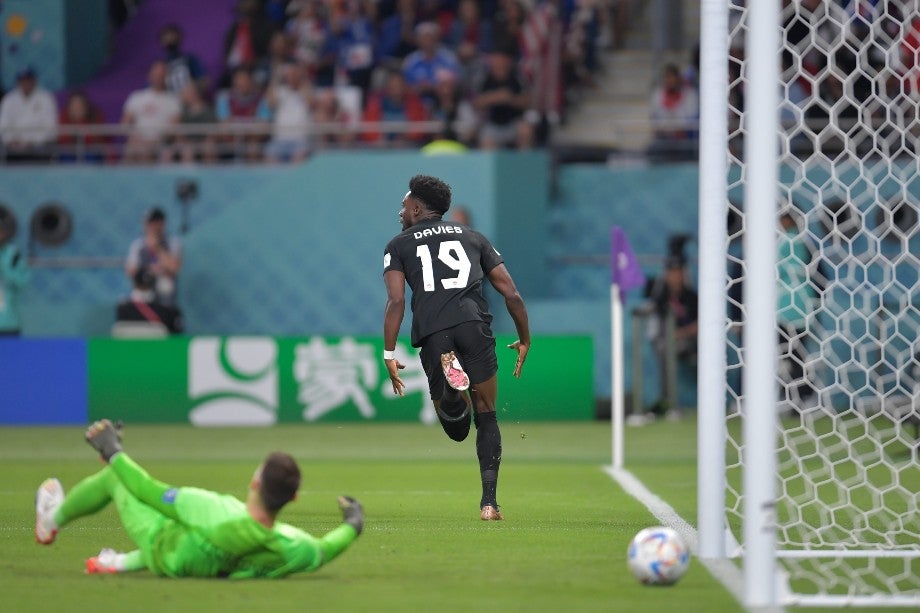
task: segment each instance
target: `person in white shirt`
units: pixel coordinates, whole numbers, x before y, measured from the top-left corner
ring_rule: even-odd
[[[126,100],[123,111],[122,124],[131,127],[125,146],[125,161],[150,162],[159,155],[168,154],[168,149],[162,147],[168,138],[170,129],[178,123],[181,112],[180,99],[166,88],[167,64],[159,59],[152,64],[148,75],[149,87],[132,92]]]
[[[272,138],[266,146],[265,155],[268,162],[299,162],[306,158],[311,150],[309,144],[311,89],[309,83],[305,77],[302,66],[292,63],[284,65],[280,73],[280,82],[272,82],[266,95],[266,100],[272,111]]]
[[[16,88],[7,93],[0,102],[0,134],[7,160],[12,161],[36,161],[50,159],[52,143],[57,139],[58,123],[58,113],[55,99],[48,91],[38,85],[35,71],[31,68],[24,68],[16,74]]]

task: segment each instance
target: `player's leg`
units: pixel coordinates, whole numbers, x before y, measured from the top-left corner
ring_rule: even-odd
[[[474,410],[474,423],[476,427],[476,448],[479,461],[482,486],[482,495],[480,503],[481,515],[482,520],[497,520],[502,519],[497,501],[497,484],[502,451],[501,435],[495,410],[497,395],[497,359],[495,351],[495,339],[488,324],[479,321],[465,323],[457,326],[454,336],[458,354],[471,381],[470,396]]]
[[[446,352],[451,350],[453,342],[449,331],[444,331],[432,335],[425,340],[420,350],[420,359],[428,380],[430,393],[441,426],[450,439],[459,442],[465,440],[469,434],[471,423],[471,413],[466,394],[453,388],[448,385],[443,372],[441,356]]]
[[[74,486],[66,496],[58,479],[47,479],[40,487],[36,495],[36,540],[43,544],[52,544],[59,529],[77,518],[93,514],[104,508],[111,500],[111,483],[114,477],[107,466],[102,470],[84,479]]]
[[[167,519],[164,515],[135,497],[124,485],[111,465],[99,474],[105,473],[98,483],[100,498],[104,490],[107,499],[115,503],[121,523],[131,540],[138,546],[138,550],[122,553],[107,548],[102,550],[98,555],[86,560],[86,572],[91,574],[125,572],[141,570],[150,567],[146,556],[152,552],[155,539]]]
[[[119,514],[126,529],[135,543],[152,543],[152,530],[157,524],[155,512],[136,501],[130,502],[130,496],[121,485],[111,467],[107,467],[77,483],[57,505],[41,504],[47,493],[61,487],[57,479],[50,479],[43,483],[37,498],[36,538],[42,543],[49,544],[53,541],[58,529],[80,518],[97,513],[114,500],[119,510]],[[102,550],[111,552],[105,556],[105,564],[97,563],[98,556],[87,561],[87,572],[116,572],[142,569],[146,567],[139,551],[121,555],[111,550]]]
[[[501,434],[495,410],[495,404],[497,396],[497,380],[495,374],[487,380],[480,383],[474,383],[471,388],[471,396],[475,410],[474,421],[476,428],[476,446],[480,469],[482,489],[482,495],[480,503],[481,520],[503,520],[497,501],[497,486],[502,450]]]
[[[86,574],[112,574],[122,572],[129,572],[146,569],[146,565],[143,559],[143,553],[139,550],[134,550],[130,552],[121,553],[109,548],[103,548],[99,554],[86,560]]]

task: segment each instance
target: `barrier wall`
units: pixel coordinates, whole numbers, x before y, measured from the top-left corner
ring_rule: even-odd
[[[524,155],[475,153],[458,156],[423,156],[413,152],[352,152],[318,155],[304,165],[283,167],[180,167],[120,168],[69,167],[0,169],[0,202],[10,208],[19,220],[20,234],[15,240],[25,249],[30,217],[41,204],[56,200],[73,213],[73,237],[61,247],[31,246],[30,254],[43,258],[90,258],[89,265],[36,268],[31,286],[22,295],[25,336],[101,336],[109,333],[118,299],[127,294],[130,285],[120,269],[130,242],[141,233],[143,211],[156,203],[166,210],[169,233],[181,234],[183,211],[187,211],[188,232],[183,237],[185,262],[179,281],[179,301],[184,311],[187,331],[192,334],[258,334],[281,335],[324,334],[380,334],[385,293],[382,278],[382,254],[386,243],[401,230],[397,214],[410,177],[421,172],[441,176],[453,186],[454,203],[471,210],[474,226],[488,235],[510,263],[520,290],[532,300],[548,294],[546,260],[542,248],[548,205],[548,160],[542,152]],[[177,181],[196,181],[200,197],[185,209],[176,198]]]
[[[395,396],[382,360],[383,340],[379,337],[338,337],[200,336],[150,340],[82,339],[2,339],[0,352],[0,424],[81,424],[104,416],[132,423],[190,423],[201,426],[265,426],[280,422],[355,421],[437,421],[416,351],[404,340],[397,345],[397,357],[407,366],[400,374],[407,387],[405,397]],[[501,420],[584,420],[594,418],[592,340],[585,336],[555,337],[537,336],[532,341],[541,350],[528,359],[522,380],[512,377],[517,353],[505,348],[515,337],[497,337],[499,364],[499,415]]]

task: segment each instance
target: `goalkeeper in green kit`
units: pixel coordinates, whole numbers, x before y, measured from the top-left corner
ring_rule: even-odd
[[[36,538],[39,543],[52,544],[60,528],[80,517],[96,513],[113,500],[125,529],[139,549],[121,554],[107,548],[86,562],[87,573],[117,573],[147,569],[156,575],[175,577],[280,578],[296,572],[313,571],[337,557],[358,537],[363,527],[363,509],[356,500],[345,496],[338,498],[345,522],[319,539],[293,526],[275,520],[283,506],[295,498],[300,484],[300,470],[291,456],[278,452],[269,454],[253,475],[245,504],[234,497],[192,487],[172,487],[153,478],[121,449],[120,433],[108,419],[91,424],[85,435],[87,442],[98,451],[108,466],[77,484],[66,497],[58,479],[46,479],[36,494]]]

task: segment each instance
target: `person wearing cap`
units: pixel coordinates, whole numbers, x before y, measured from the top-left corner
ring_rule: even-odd
[[[58,112],[56,102],[52,94],[39,85],[34,69],[27,67],[16,73],[16,87],[5,95],[0,103],[0,137],[8,161],[38,161],[51,159],[52,143],[57,139],[58,123]]]
[[[164,305],[174,306],[176,301],[176,283],[178,274],[182,264],[182,253],[180,240],[175,237],[168,237],[165,230],[166,218],[164,211],[157,206],[147,211],[144,220],[144,234],[133,241],[130,246],[125,266],[126,276],[133,281],[139,270],[144,269],[150,272],[155,280],[153,285],[154,301]]]

